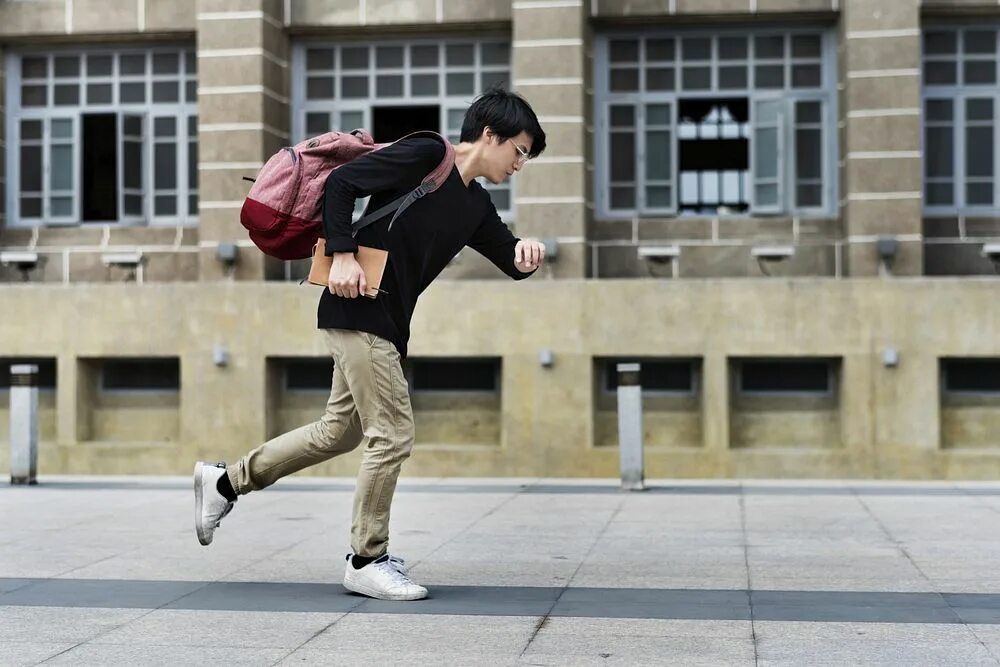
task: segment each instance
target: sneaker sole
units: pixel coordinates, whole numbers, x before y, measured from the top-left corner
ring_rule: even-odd
[[[196,509],[195,526],[198,539],[201,545],[208,546],[212,540],[212,536],[205,530],[203,522],[203,491],[202,487],[203,467],[203,462],[197,462],[193,474]]]
[[[413,601],[426,598],[428,594],[426,591],[421,593],[407,594],[391,594],[381,593],[363,586],[349,582],[345,579],[343,585],[347,590],[364,595],[371,598],[392,601]]]

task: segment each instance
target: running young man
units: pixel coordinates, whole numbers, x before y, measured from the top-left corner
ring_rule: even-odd
[[[401,560],[388,554],[390,508],[400,470],[414,443],[414,422],[401,360],[406,357],[410,322],[418,297],[465,245],[477,250],[515,281],[529,276],[543,263],[544,247],[539,241],[516,239],[499,217],[489,195],[475,179],[484,177],[494,184],[504,181],[545,149],[545,134],[528,102],[516,94],[494,88],[475,100],[466,113],[452,171],[441,188],[415,202],[389,227],[390,215],[362,230],[352,239],[351,221],[356,199],[371,195],[369,210],[375,210],[415,188],[444,159],[445,147],[433,138],[409,138],[354,160],[333,171],[327,181],[324,198],[324,233],[327,253],[334,255],[328,283],[318,305],[318,326],[334,362],[331,394],[324,415],[317,421],[274,438],[245,455],[233,466],[198,462],[195,467],[196,531],[201,544],[210,544],[222,518],[231,511],[238,496],[270,486],[280,478],[365,445],[354,499],[351,538],[352,553],[347,558],[344,586],[349,590],[379,599],[410,600],[425,598],[428,590],[410,580]],[[388,250],[389,261],[380,286],[385,291],[375,299],[356,298],[367,291],[366,278],[354,255],[359,244]]]

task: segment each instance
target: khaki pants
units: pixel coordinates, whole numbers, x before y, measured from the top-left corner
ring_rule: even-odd
[[[406,381],[401,370],[399,353],[391,342],[374,335],[353,330],[328,329],[321,330],[334,361],[332,388],[325,412],[319,420],[274,438],[249,453],[227,471],[236,493],[243,494],[267,487],[282,477],[355,449],[361,442],[365,443],[353,505],[352,548],[359,556],[378,557],[387,551],[390,508],[402,462],[410,455],[414,439],[414,424]]]

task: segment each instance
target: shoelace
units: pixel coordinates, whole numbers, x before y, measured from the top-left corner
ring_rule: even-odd
[[[412,580],[403,572],[402,572],[393,565],[391,559],[374,565],[387,574],[394,584],[402,586],[409,586],[413,585]]]
[[[401,557],[389,554],[388,563],[393,567],[406,575],[407,571],[405,560]],[[346,557],[349,561],[354,553],[348,553]]]

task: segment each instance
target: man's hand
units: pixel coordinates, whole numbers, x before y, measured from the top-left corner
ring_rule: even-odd
[[[356,298],[360,295],[365,295],[368,289],[365,275],[361,266],[351,252],[334,252],[333,261],[328,279],[328,287],[331,293],[344,298]]]
[[[523,273],[529,273],[540,267],[544,259],[545,253],[545,247],[543,243],[534,239],[525,239],[517,241],[514,251],[514,263],[516,268]]]

